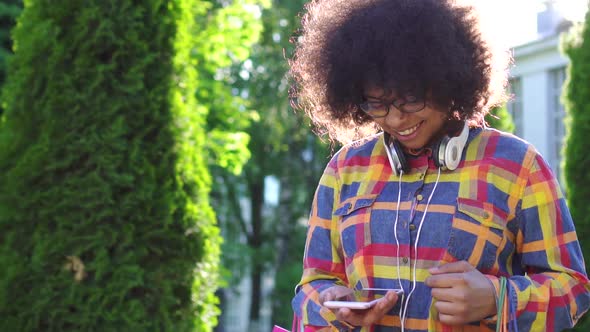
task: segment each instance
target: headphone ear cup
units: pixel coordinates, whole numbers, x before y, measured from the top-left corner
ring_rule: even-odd
[[[455,170],[458,166],[461,160],[464,148],[467,143],[469,132],[469,126],[465,122],[463,128],[459,136],[450,138],[447,144],[445,151],[445,165],[447,169],[451,170]]]
[[[445,168],[446,166],[446,157],[445,153],[448,143],[450,139],[449,137],[445,135],[439,142],[439,143],[434,146],[433,151],[433,160],[435,164],[435,166]]]
[[[458,166],[460,161],[463,148],[461,141],[457,138],[450,138],[444,151],[445,157],[445,167],[450,170],[455,170]]]
[[[433,153],[434,157],[434,162],[437,167],[441,167],[450,170],[456,170],[461,160],[462,154],[468,138],[469,130],[467,123],[465,123],[459,136],[455,137],[444,136],[434,149]]]
[[[398,172],[399,174],[401,170],[405,173],[409,173],[409,169],[402,146],[401,145],[397,140],[392,140],[392,145],[393,149],[397,155],[397,157],[399,161],[399,167]]]
[[[392,139],[390,135],[384,132],[384,142],[389,161],[393,171],[396,176],[400,175],[401,172],[407,173],[409,171],[403,149],[398,141]]]

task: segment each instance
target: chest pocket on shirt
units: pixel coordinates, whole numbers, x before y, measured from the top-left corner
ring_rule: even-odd
[[[488,202],[483,202],[467,198],[463,198],[459,197],[457,201],[457,210],[453,220],[453,225],[449,242],[448,251],[456,260],[465,260],[483,272],[489,271],[494,267],[499,255],[505,244],[504,232],[506,223],[507,216],[505,212],[497,208],[492,204]]]
[[[370,231],[371,210],[377,196],[376,194],[371,194],[352,197],[347,199],[341,203],[334,213],[334,215],[341,217],[339,225],[339,231],[341,235],[342,246],[346,257],[352,257],[360,251],[364,247],[370,244],[371,240]]]

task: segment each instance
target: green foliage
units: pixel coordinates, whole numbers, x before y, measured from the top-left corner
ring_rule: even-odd
[[[208,118],[209,138],[211,143],[209,147],[210,165],[216,183],[213,189],[213,204],[224,232],[223,256],[224,266],[231,267],[231,271],[227,271],[227,285],[235,284],[243,277],[250,262],[247,258],[258,257],[261,261],[268,257],[264,252],[272,252],[272,248],[255,250],[239,240],[244,235],[248,235],[247,220],[252,218],[243,214],[239,200],[250,197],[248,182],[263,181],[263,176],[247,181],[251,169],[265,166],[258,163],[263,156],[252,159],[254,150],[257,154],[261,149],[270,153],[265,145],[260,145],[260,140],[252,140],[252,133],[257,137],[265,136],[265,140],[281,141],[282,137],[274,132],[263,131],[255,124],[268,118],[269,107],[259,105],[259,97],[276,107],[287,102],[287,98],[272,91],[263,84],[254,85],[255,79],[260,75],[276,80],[281,80],[284,75],[284,64],[279,74],[267,72],[274,67],[275,57],[281,57],[281,49],[276,49],[276,54],[261,56],[261,44],[265,43],[261,38],[265,38],[267,26],[262,27],[267,13],[275,11],[269,7],[269,1],[258,1],[258,7],[245,6],[238,1],[233,4],[239,9],[225,8],[226,12],[217,15],[221,18],[212,20],[221,22],[230,20],[227,13],[243,12],[241,24],[224,25],[227,29],[224,34],[233,40],[241,40],[249,47],[240,51],[231,48],[226,51],[227,57],[219,59],[216,66],[211,66],[202,71],[202,76],[206,77],[197,94],[198,98],[212,107]],[[211,48],[205,43],[212,43],[214,38],[203,38],[204,48]],[[269,127],[282,127],[281,122],[271,120]],[[260,56],[262,64],[253,62]],[[232,45],[239,49],[244,46]],[[247,161],[249,166],[243,167]],[[236,54],[242,55],[239,59]]]
[[[263,117],[252,126],[252,162],[247,167],[249,179],[271,174],[277,177],[281,185],[278,205],[264,223],[263,242],[272,242],[276,249],[270,260],[276,269],[275,284],[272,296],[272,323],[289,328],[293,315],[291,304],[294,287],[301,278],[302,270],[302,260],[309,210],[315,189],[329,157],[329,147],[312,132],[308,119],[300,112],[296,112],[290,107],[288,90],[289,84],[286,74],[288,67],[287,59],[291,57],[293,50],[291,40],[297,32],[300,22],[300,13],[306,0],[286,1],[274,0],[272,9],[263,12],[263,20],[265,28],[261,41],[253,50],[252,67],[258,69],[252,72],[246,88],[256,108],[262,111]]]
[[[286,255],[284,255],[277,260],[281,262],[277,271],[277,276],[275,279],[275,287],[273,291],[272,302],[272,322],[280,326],[290,327],[293,316],[293,311],[291,305],[291,301],[294,295],[294,289],[296,284],[300,281],[303,270],[302,266],[304,246],[306,238],[306,223],[294,224],[289,235],[290,239],[286,244],[288,247],[285,251]]]
[[[204,157],[206,108],[198,105],[194,97],[198,75],[194,67],[194,37],[198,32],[194,16],[207,17],[204,1],[144,1],[141,5],[129,0],[106,1],[100,0],[29,0],[14,31],[16,56],[12,60],[3,97],[6,108],[5,120],[0,126],[0,263],[0,331],[210,331],[216,320],[214,289],[217,284],[220,239],[208,201],[210,182]]]
[[[247,147],[250,140],[246,132],[251,120],[257,116],[256,112],[250,109],[247,102],[234,86],[238,74],[231,69],[242,64],[250,55],[252,45],[258,41],[262,28],[260,17],[261,9],[269,5],[269,0],[235,0],[227,1],[213,1],[209,4],[208,15],[199,18],[198,23],[201,28],[196,36],[196,42],[195,49],[202,50],[193,56],[198,66],[200,80],[197,89],[197,98],[201,104],[206,105],[209,110],[207,122],[208,139],[206,145],[209,164],[212,168],[221,166],[233,174],[241,174],[243,165],[250,158],[250,152]]]
[[[272,296],[273,323],[290,327],[292,312],[290,304],[293,294],[293,288],[301,276],[301,257],[303,250],[306,227],[304,221],[309,212],[310,202],[318,180],[327,161],[328,150],[311,131],[308,121],[290,108],[286,73],[288,69],[287,59],[293,50],[290,40],[300,21],[297,14],[301,11],[304,1],[284,1],[274,0],[271,8],[264,9],[261,17],[263,28],[260,40],[252,46],[250,58],[230,70],[228,80],[235,89],[234,93],[245,98],[244,106],[254,111],[240,113],[250,116],[250,123],[246,130],[250,138],[248,148],[252,155],[240,173],[231,173],[226,170],[215,169],[216,181],[212,194],[214,206],[224,235],[223,254],[223,266],[231,266],[229,285],[235,284],[248,273],[254,284],[261,272],[276,268],[275,289]],[[269,177],[276,179],[280,185],[278,205],[269,205],[261,197]],[[250,321],[258,320],[261,294],[253,294],[251,298]],[[221,109],[210,114],[209,119],[212,123],[219,123],[231,114],[219,117],[225,111]],[[251,209],[251,214],[243,215],[240,205],[246,198]]]
[[[590,13],[587,13],[584,23],[576,27],[562,39],[562,49],[571,61],[568,66],[563,99],[566,111],[566,134],[564,151],[565,161],[563,167],[568,203],[577,231],[584,257],[590,258],[590,208],[587,197],[590,197],[590,175],[587,171],[590,166],[590,160],[587,154],[590,144],[587,136],[590,131],[590,92],[588,88],[590,84]],[[590,319],[586,314],[574,329],[578,331],[588,331],[590,327]]]
[[[20,13],[23,5],[22,0],[3,0],[0,4],[0,87],[4,84],[6,75],[7,63],[8,59],[12,54],[12,40],[10,34],[16,23],[16,19]],[[0,107],[0,118],[3,112],[3,108]]]
[[[503,131],[511,133],[515,132],[514,131],[514,124],[512,118],[510,114],[507,110],[505,106],[501,106],[503,107],[498,107],[494,108],[486,115],[485,120],[490,127]]]

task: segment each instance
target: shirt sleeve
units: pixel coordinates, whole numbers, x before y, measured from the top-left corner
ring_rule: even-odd
[[[521,195],[520,208],[517,212],[517,220],[520,226],[516,241],[518,255],[513,263],[525,266],[525,276],[513,276],[509,279],[508,294],[513,331],[517,326],[519,331],[560,331],[567,328],[571,328],[588,309],[590,303],[589,286],[584,261],[571,216],[558,183],[547,164],[539,154],[535,154],[529,158],[530,162],[523,181],[525,185]]]
[[[323,307],[319,304],[318,297],[320,292],[334,285],[348,285],[337,226],[337,218],[332,214],[339,201],[339,180],[337,170],[337,154],[325,169],[315,193],[309,220],[308,228],[303,261],[303,273],[302,278],[296,288],[296,293],[292,303],[293,309],[303,326],[307,326],[311,329],[329,326],[340,328],[335,316],[329,309]]]

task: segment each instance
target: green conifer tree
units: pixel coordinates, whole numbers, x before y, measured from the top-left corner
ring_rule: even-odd
[[[203,154],[205,109],[197,105],[194,98],[197,75],[191,60],[195,15],[206,15],[204,2],[197,0],[116,0],[27,0],[15,32],[15,55],[10,65],[3,97],[6,110],[4,122],[0,122],[0,264],[0,331],[209,331],[215,323],[215,292],[220,240],[208,199],[210,180]]]
[[[16,19],[22,10],[22,0],[4,0],[0,2],[0,87],[4,83],[6,74],[6,67],[8,58],[12,55],[12,40],[10,34],[16,23]],[[0,117],[3,112],[3,108],[0,105]]]
[[[564,148],[564,161],[562,165],[569,208],[575,223],[583,254],[587,263],[590,256],[590,242],[586,239],[590,238],[590,206],[587,201],[590,196],[590,174],[587,170],[590,165],[590,159],[587,154],[590,145],[587,136],[590,131],[590,92],[588,88],[590,84],[590,12],[587,12],[584,22],[575,26],[562,39],[562,51],[570,60],[567,69],[567,75],[562,99],[566,110],[566,134]],[[574,331],[590,331],[590,317],[586,314],[576,326]],[[585,270],[589,270],[587,265]]]

